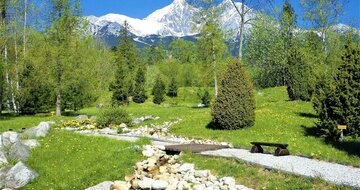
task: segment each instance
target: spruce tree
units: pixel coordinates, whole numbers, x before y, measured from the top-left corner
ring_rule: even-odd
[[[147,98],[145,87],[145,76],[144,69],[140,68],[139,68],[137,72],[137,73],[135,81],[135,86],[133,100],[136,103],[144,103],[148,97]]]
[[[224,129],[228,130],[233,129],[239,129],[253,126],[255,121],[255,103],[253,86],[243,64],[238,60],[234,60],[229,63],[224,75],[221,85],[219,89],[219,94],[216,98],[213,107],[212,112],[213,122],[215,127],[219,129]]]
[[[157,104],[161,104],[164,100],[164,97],[166,92],[165,85],[163,81],[160,77],[158,77],[155,82],[155,84],[153,88],[154,97],[153,99],[153,103]]]
[[[171,83],[170,84],[168,88],[167,96],[170,97],[176,97],[178,96],[178,92],[176,91],[178,91],[177,82],[175,78],[176,77],[172,77]]]
[[[129,92],[128,87],[129,89],[127,82],[127,68],[125,64],[119,64],[117,67],[117,69],[115,75],[115,80],[110,85],[110,86],[109,90],[112,91],[112,105],[114,106],[126,104],[128,103]]]
[[[319,81],[318,88],[315,94],[314,103],[314,107],[319,115],[320,122],[316,125],[325,133],[326,136],[337,139],[340,131],[336,128],[339,124],[348,126],[344,133],[356,137],[360,136],[360,51],[358,46],[353,43],[351,35],[349,35],[344,51],[341,58],[341,63],[337,69],[336,74],[333,80],[329,82],[323,81]]]

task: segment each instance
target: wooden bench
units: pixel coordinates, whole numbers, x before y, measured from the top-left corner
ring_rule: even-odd
[[[264,153],[264,151],[262,147],[260,146],[270,146],[277,147],[275,151],[275,156],[282,156],[289,155],[289,152],[287,148],[288,146],[288,144],[276,143],[258,142],[251,142],[252,146],[253,145],[250,151],[252,153]]]

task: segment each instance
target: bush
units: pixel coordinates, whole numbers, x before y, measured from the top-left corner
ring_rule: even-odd
[[[243,65],[240,61],[236,60],[232,60],[229,64],[224,74],[224,78],[221,82],[219,90],[213,106],[212,113],[214,127],[220,129],[239,129],[247,127],[253,126],[255,121],[255,102],[254,95],[253,86],[247,73]]]
[[[161,104],[164,100],[164,96],[166,91],[164,82],[163,81],[160,77],[158,77],[153,88],[154,97],[153,102],[156,104]]]
[[[100,113],[96,121],[97,125],[103,127],[108,127],[112,125],[119,125],[123,123],[127,124],[126,125],[131,127],[132,125],[132,120],[128,113],[127,113],[125,109],[118,107],[113,107],[109,108],[104,108],[100,110]]]
[[[360,136],[360,83],[360,50],[352,42],[351,37],[348,41],[343,54],[341,63],[336,72],[334,79],[326,81],[327,80],[319,80],[316,90],[314,100],[313,99],[315,109],[319,115],[320,122],[316,126],[324,132],[325,136],[335,139],[339,137],[339,131],[336,126],[340,124],[347,125],[347,129],[343,133],[356,137]]]
[[[205,107],[209,107],[211,102],[211,96],[209,92],[210,91],[205,90],[207,91],[205,91],[202,93],[198,93],[198,95],[201,101],[201,104],[205,105]]]
[[[169,86],[169,88],[167,94],[168,97],[177,97],[178,95],[178,91],[177,93],[178,89],[177,84],[175,77],[173,77]]]

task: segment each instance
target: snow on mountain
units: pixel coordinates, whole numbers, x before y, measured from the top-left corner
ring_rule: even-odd
[[[195,29],[195,23],[193,22],[193,18],[199,11],[199,9],[191,5],[185,0],[174,0],[173,3],[152,13],[144,19],[138,19],[118,14],[108,14],[100,17],[90,16],[87,17],[90,23],[90,30],[93,35],[104,35],[99,33],[105,28],[108,28],[107,34],[118,35],[122,24],[126,21],[129,23],[131,32],[135,35],[141,37],[152,35],[180,37],[197,35],[199,31]],[[239,16],[232,4],[230,0],[224,0],[219,6],[223,6],[223,14],[220,15],[221,27],[226,31],[232,30],[234,31],[238,31],[239,25]],[[255,13],[250,11],[246,19],[252,17]],[[241,3],[236,3],[239,8],[241,8]],[[249,9],[245,5],[245,10]]]
[[[100,30],[108,25],[112,23],[116,23],[122,25],[126,20],[130,26],[130,30],[134,35],[142,37],[151,35],[170,36],[181,37],[190,35],[194,35],[197,33],[192,31],[193,25],[191,21],[193,16],[198,10],[187,3],[186,0],[175,0],[173,3],[163,8],[158,10],[151,14],[147,17],[143,19],[138,19],[129,17],[124,15],[116,14],[108,14],[104,16],[99,17],[91,16],[87,17],[90,23],[90,30],[93,35],[97,35]],[[117,35],[122,27],[114,28],[113,27],[113,31],[107,31],[112,34]]]

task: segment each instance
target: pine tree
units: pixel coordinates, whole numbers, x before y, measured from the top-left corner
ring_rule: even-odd
[[[255,103],[253,86],[243,64],[237,60],[232,60],[228,65],[227,69],[224,74],[224,77],[221,83],[218,96],[215,100],[212,111],[213,122],[215,127],[219,129],[224,129],[228,130],[233,129],[239,129],[253,126],[255,121]]]
[[[117,67],[115,75],[115,79],[113,83],[110,84],[110,86],[109,90],[112,91],[112,105],[115,106],[126,104],[128,104],[129,100],[128,101],[129,95],[129,88],[127,82],[127,76],[128,70],[125,64],[118,64]]]
[[[157,104],[161,104],[164,100],[164,97],[166,92],[165,85],[163,81],[159,76],[156,80],[152,91],[153,91],[154,94],[153,103]]]
[[[136,78],[135,81],[135,86],[133,100],[136,103],[144,103],[147,99],[148,98],[146,94],[145,85],[145,75],[144,70],[143,68],[139,68],[137,72]]]
[[[331,137],[335,139],[338,138],[339,132],[336,126],[340,124],[347,125],[347,129],[345,133],[356,137],[360,136],[360,62],[360,51],[358,46],[353,43],[351,35],[349,35],[345,49],[341,58],[342,60],[337,70],[333,81],[319,81],[315,95],[314,102],[314,107],[319,115],[320,121],[317,125],[323,132],[324,130],[326,136]]]
[[[167,96],[170,97],[176,97],[178,96],[178,92],[176,91],[178,91],[177,82],[175,78],[176,77],[172,77],[170,84],[168,88]]]

